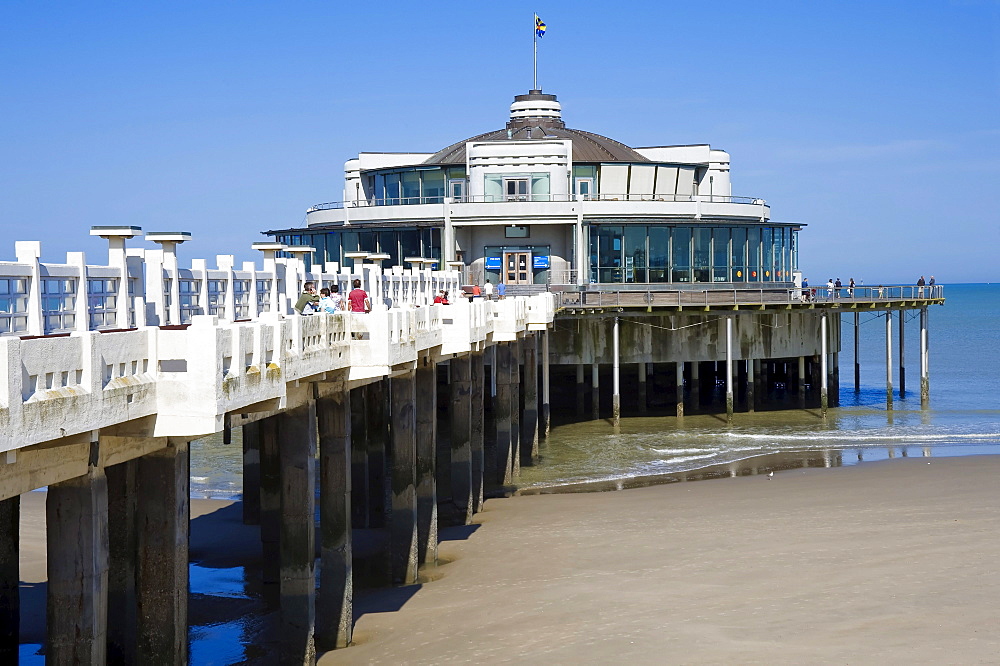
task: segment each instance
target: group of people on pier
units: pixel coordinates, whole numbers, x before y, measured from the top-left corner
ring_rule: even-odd
[[[354,279],[352,283],[352,291],[345,297],[339,293],[339,284],[333,283],[328,287],[323,287],[317,294],[315,282],[310,281],[306,282],[302,293],[294,305],[295,312],[304,315],[309,315],[321,312],[333,314],[339,312],[366,313],[371,311],[371,301],[367,292],[361,288],[361,279]]]

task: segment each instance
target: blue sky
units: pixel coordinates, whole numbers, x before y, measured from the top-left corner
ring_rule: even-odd
[[[0,148],[0,220],[6,239],[0,260],[13,260],[13,240],[43,240],[43,261],[62,262],[66,251],[85,250],[91,263],[104,261],[104,244],[87,236],[91,225],[132,224],[149,231],[190,230],[195,238],[181,249],[182,262],[226,252],[248,260],[260,230],[300,225],[309,205],[341,198],[343,162],[361,151],[432,151],[472,135],[504,126],[512,97],[531,87],[531,30],[534,10],[549,24],[540,46],[539,84],[560,97],[567,125],[606,135],[636,146],[709,143],[732,154],[733,194],[766,198],[775,220],[805,222],[799,264],[813,281],[852,276],[867,283],[911,281],[933,272],[940,282],[999,281],[1000,212],[1000,2],[995,0],[808,3],[702,3],[456,2],[384,3],[284,2],[7,2],[0,9]]]

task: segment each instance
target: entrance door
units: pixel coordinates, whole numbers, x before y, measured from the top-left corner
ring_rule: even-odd
[[[533,275],[531,261],[531,252],[504,252],[504,267],[503,280],[507,285],[516,284],[533,284]]]

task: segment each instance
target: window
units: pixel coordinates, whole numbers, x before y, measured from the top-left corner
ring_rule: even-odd
[[[529,178],[505,178],[503,182],[504,186],[504,195],[506,201],[528,201],[528,190]]]
[[[76,279],[44,278],[40,282],[42,302],[43,326],[46,334],[72,330],[75,326],[76,286]]]
[[[0,334],[11,333],[21,333],[27,331],[28,280],[23,278],[5,278],[0,280]]]
[[[465,202],[465,179],[453,179],[449,181],[449,195],[454,202]]]
[[[591,199],[594,192],[594,178],[590,177],[584,178],[576,178],[574,190],[575,194],[580,195],[583,199],[587,200]]]
[[[117,279],[88,279],[88,295],[89,329],[113,328],[116,324],[116,305]]]

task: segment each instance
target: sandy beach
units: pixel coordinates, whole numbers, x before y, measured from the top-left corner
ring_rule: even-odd
[[[517,497],[489,501],[469,538],[442,542],[440,552],[445,564],[395,612],[375,612],[392,606],[390,593],[357,599],[356,646],[324,656],[319,663],[787,663],[997,663],[1000,659],[1000,537],[1000,457],[946,459],[907,459],[852,467],[781,472],[773,476],[740,477],[603,493]]]
[[[319,663],[788,663],[997,663],[1000,659],[1000,572],[1000,456],[960,458],[912,458],[843,468],[802,470],[601,493],[526,496],[489,500],[473,526],[442,531],[441,566],[424,570],[424,585],[356,594],[355,646],[323,655]],[[239,524],[238,504],[193,500],[192,558],[217,566],[232,566],[234,553],[222,553],[220,544],[236,545],[235,552],[258,553],[255,530]],[[44,493],[32,493],[22,501],[22,579],[30,585],[44,580],[44,543],[38,518],[44,515]],[[38,599],[24,598],[23,639],[30,638],[32,617],[44,616],[44,594]],[[202,613],[193,599],[192,622]]]

